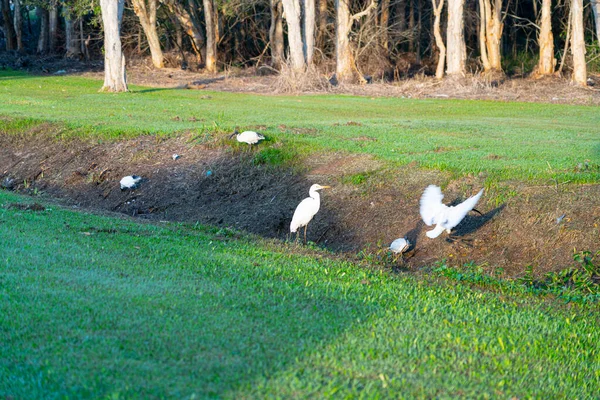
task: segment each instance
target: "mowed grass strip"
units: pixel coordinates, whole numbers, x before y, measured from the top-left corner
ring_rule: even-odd
[[[401,165],[413,162],[422,167],[449,171],[457,176],[482,173],[491,180],[521,180],[551,183],[600,183],[600,116],[596,107],[483,101],[435,100],[417,100],[393,98],[373,98],[335,95],[279,96],[228,93],[131,86],[131,93],[117,94],[98,93],[101,81],[77,77],[39,77],[18,72],[0,71],[0,115],[18,119],[0,121],[0,130],[8,131],[28,125],[49,121],[64,124],[66,134],[118,139],[144,134],[168,135],[187,130],[208,134],[232,131],[234,127],[258,129],[276,141],[282,141],[290,149],[300,148],[304,152],[330,150],[370,154]]]
[[[31,201],[0,190],[0,398],[195,398],[216,397],[235,398],[296,397],[427,398],[448,396],[518,398],[590,398],[596,396],[600,381],[600,336],[596,306],[564,305],[556,301],[524,294],[481,291],[455,282],[417,278],[363,267],[330,258],[315,250],[298,254],[295,247],[215,229],[172,224],[162,226],[76,212],[53,206],[41,213],[7,206],[12,203]]]

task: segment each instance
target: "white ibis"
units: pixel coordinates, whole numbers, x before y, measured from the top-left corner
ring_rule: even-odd
[[[142,178],[136,175],[132,175],[130,176],[126,176],[121,179],[120,184],[121,190],[130,189],[135,189],[139,183],[142,179]]]
[[[258,132],[250,131],[245,131],[241,133],[238,132],[237,127],[232,134],[231,133],[230,138],[233,138],[233,136],[236,136],[236,140],[241,143],[246,143],[250,145],[257,144],[260,140],[264,140],[265,138],[264,136],[257,133]]]

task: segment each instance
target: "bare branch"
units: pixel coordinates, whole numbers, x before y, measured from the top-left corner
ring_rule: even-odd
[[[364,10],[358,13],[351,16],[351,21],[354,21],[359,19],[364,16],[368,15],[371,11],[372,9],[377,7],[377,3],[376,0],[371,0],[371,2],[368,7]]]

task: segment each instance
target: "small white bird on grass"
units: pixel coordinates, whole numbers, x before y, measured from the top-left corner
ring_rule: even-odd
[[[130,176],[126,176],[121,179],[120,184],[121,190],[130,189],[135,189],[138,185],[142,179],[142,178],[136,175],[132,175]]]
[[[310,197],[306,198],[300,202],[295,211],[292,220],[290,227],[290,232],[292,233],[296,232],[298,237],[298,228],[304,227],[304,243],[306,243],[306,232],[308,223],[309,223],[319,210],[320,206],[320,197],[318,190],[329,188],[329,186],[322,186],[318,184],[314,184],[310,187],[309,194]]]
[[[233,138],[233,136],[236,136],[237,141],[241,143],[246,143],[250,145],[255,144],[257,144],[260,140],[264,140],[265,138],[264,136],[257,133],[258,132],[250,131],[245,131],[241,133],[238,132],[237,127],[232,134],[231,133],[230,138]]]
[[[420,213],[423,220],[427,226],[438,225],[432,230],[425,233],[430,238],[437,238],[445,229],[448,234],[452,228],[458,225],[470,210],[474,208],[483,193],[483,189],[477,194],[469,198],[463,202],[455,206],[447,206],[442,203],[443,195],[440,188],[434,185],[430,185],[425,190],[420,201]]]
[[[396,254],[405,252],[405,251],[409,249],[410,245],[410,242],[405,238],[398,238],[392,242],[389,248],[389,250]]]

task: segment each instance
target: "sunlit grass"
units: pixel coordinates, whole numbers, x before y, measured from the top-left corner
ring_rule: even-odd
[[[16,72],[1,71],[0,76],[0,115],[24,120],[28,124],[50,121],[64,125],[65,136],[75,135],[111,138],[122,138],[145,134],[167,135],[188,130],[196,132],[229,132],[235,127],[260,129],[263,133],[291,146],[305,145],[314,150],[336,150],[354,153],[368,153],[397,164],[415,163],[422,167],[449,171],[455,175],[482,174],[492,180],[519,180],[563,182],[600,182],[600,116],[596,107],[483,101],[435,100],[416,100],[393,98],[376,98],[330,95],[296,96],[279,96],[136,87],[132,85],[130,93],[118,94],[98,93],[100,81],[75,77],[38,77]],[[0,129],[9,130],[12,121],[0,121]]]
[[[10,398],[192,398],[340,397],[391,398],[473,397],[528,398],[592,398],[600,384],[599,331],[595,306],[563,305],[556,301],[509,291],[485,292],[460,283],[401,275],[333,259],[316,250],[297,254],[294,247],[224,230],[176,224],[157,225],[70,211],[51,205],[46,211],[36,212],[7,207],[14,202],[32,201],[0,190],[0,396]]]

